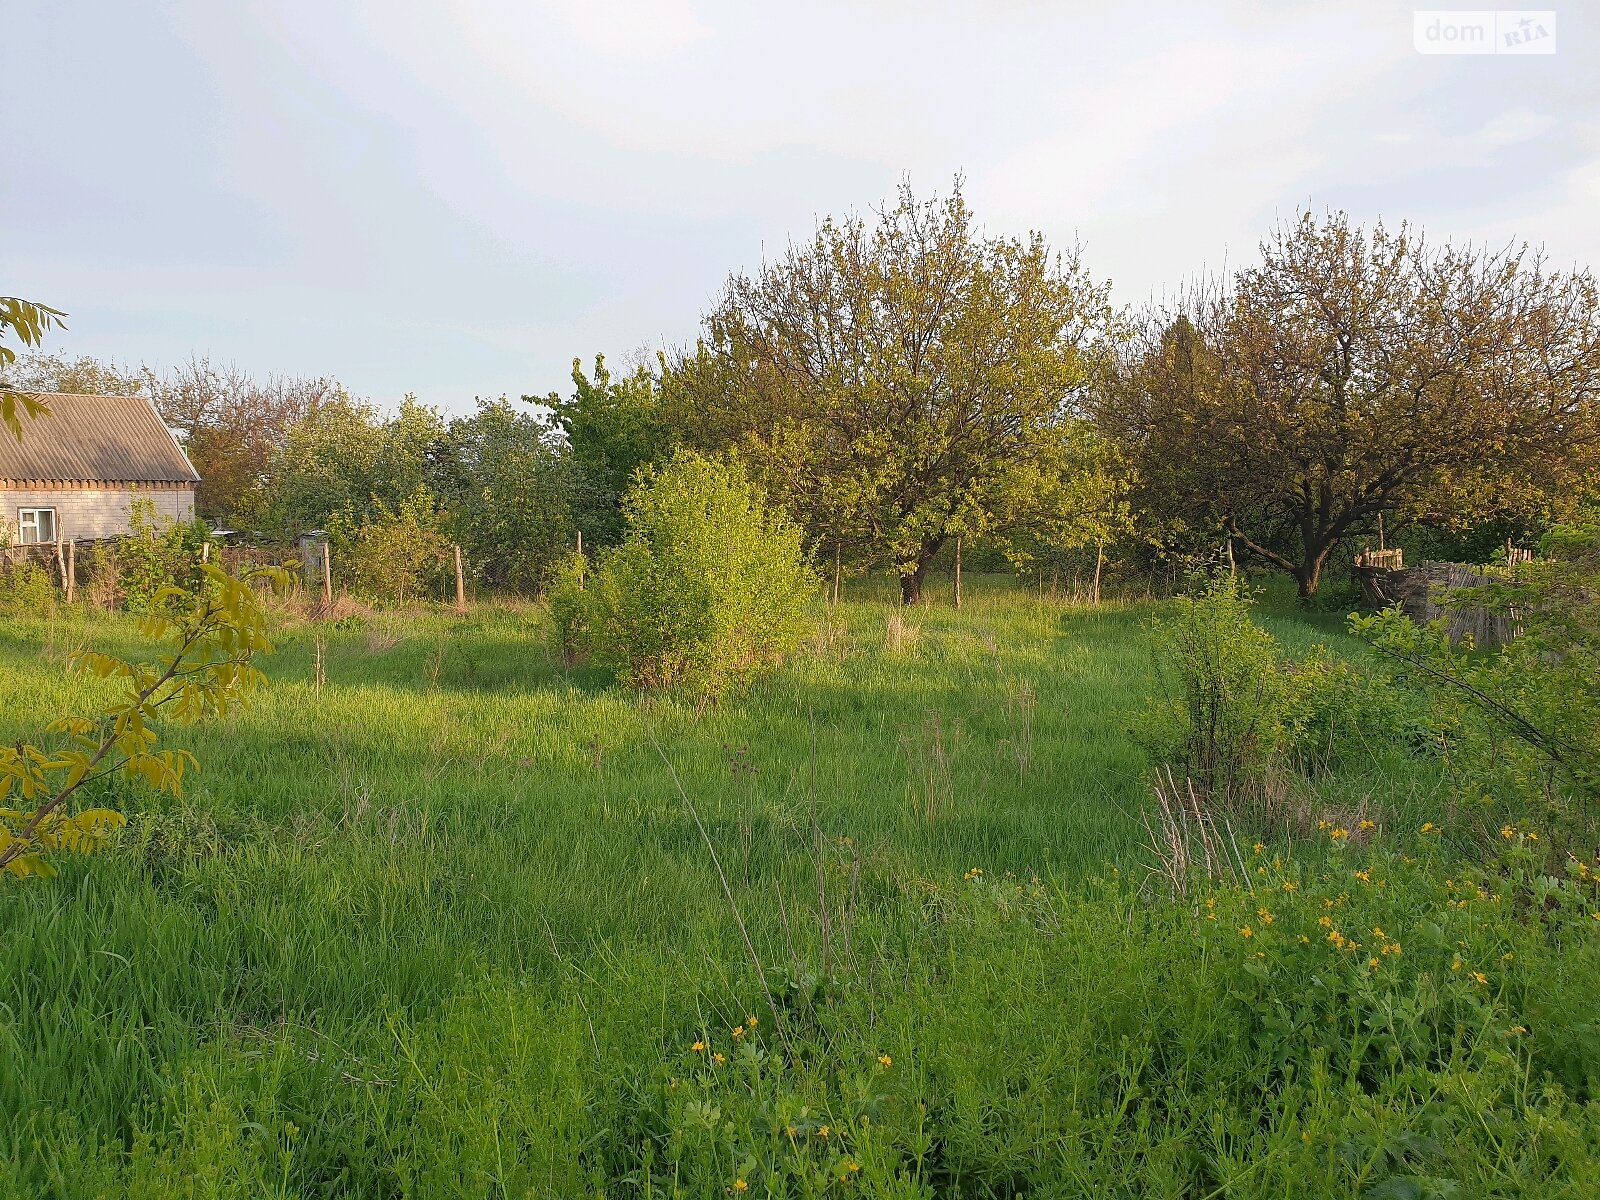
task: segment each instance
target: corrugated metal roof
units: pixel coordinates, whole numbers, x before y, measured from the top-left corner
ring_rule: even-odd
[[[147,397],[48,394],[38,397],[49,405],[49,414],[24,421],[21,441],[0,425],[0,479],[66,482],[124,482],[157,483],[198,482],[199,476]]]

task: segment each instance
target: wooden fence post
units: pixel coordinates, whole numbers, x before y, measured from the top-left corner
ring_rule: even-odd
[[[585,581],[583,541],[581,528],[577,533],[578,577],[578,586],[580,591],[584,590]]]
[[[959,534],[956,539],[955,556],[954,583],[954,607],[959,610],[962,606],[962,561],[963,539]]]
[[[323,604],[325,613],[331,613],[333,605],[331,575],[331,543],[325,541],[322,545]]]
[[[836,608],[839,604],[840,594],[840,586],[842,570],[842,554],[840,541],[836,539],[835,546],[835,557],[832,586],[831,601],[832,606]]]
[[[458,612],[465,612],[466,608],[461,547],[457,543],[454,547],[454,557],[456,600],[456,608]]]
[[[75,590],[76,568],[75,539],[70,539],[67,546],[66,587],[65,586],[66,602],[69,604],[73,603],[75,598]]]
[[[1093,584],[1093,602],[1097,607],[1101,601],[1101,589],[1102,571],[1104,559],[1104,542],[1103,538],[1097,541],[1097,550],[1095,570]]]

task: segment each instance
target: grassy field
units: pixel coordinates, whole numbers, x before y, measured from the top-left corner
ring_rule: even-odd
[[[1574,958],[1503,928],[1493,1035],[1436,1028],[1421,1050],[1311,1053],[1295,1071],[1248,1022],[1272,1017],[1249,962],[1195,923],[1199,909],[1142,899],[1148,766],[1131,733],[1155,674],[1146,607],[1060,608],[991,581],[959,613],[935,605],[903,615],[870,586],[822,623],[811,649],[745,699],[705,713],[629,697],[554,655],[538,608],[385,616],[283,628],[267,691],[249,711],[176,736],[203,764],[180,802],[126,791],[107,798],[138,817],[116,850],[0,896],[0,1196],[1151,1195],[1357,1195],[1393,1177],[1490,1179],[1500,1195],[1560,1194],[1596,1141],[1591,1052],[1551,1026],[1548,1072],[1567,1076],[1565,1096],[1529,1162],[1526,1131],[1452,1125],[1451,1081],[1507,1047],[1499,1029],[1546,991],[1550,1012],[1578,1007],[1597,970],[1593,940]],[[94,689],[64,672],[67,654],[84,641],[134,651],[132,624],[67,613],[0,630],[0,737],[36,737],[46,716],[86,708]],[[1376,746],[1370,760],[1306,787],[1314,803],[1410,830],[1443,810],[1437,765]],[[1344,847],[1266,848],[1260,866],[1305,895],[1348,891],[1327,869]],[[1321,641],[1359,655],[1335,622],[1282,614],[1265,621],[1292,653]],[[1519,1067],[1479,1100],[1485,1112],[1554,1103]],[[1406,891],[1409,920],[1448,924]],[[1353,1000],[1334,988],[1329,1009],[1345,1022]]]

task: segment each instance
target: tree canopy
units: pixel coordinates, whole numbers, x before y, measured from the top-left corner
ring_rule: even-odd
[[[1036,233],[1022,239],[985,237],[975,224],[958,183],[948,198],[920,203],[906,186],[873,223],[857,217],[823,221],[810,244],[793,248],[754,277],[732,277],[698,347],[671,364],[662,381],[668,410],[688,441],[707,449],[734,448],[751,462],[769,492],[799,518],[813,537],[864,544],[896,568],[906,603],[919,599],[927,564],[951,537],[966,535],[1004,542],[1014,534],[1048,528],[1056,538],[1089,537],[1093,516],[1112,506],[1098,483],[1106,479],[1104,446],[1075,413],[1115,324],[1106,284],[1092,280],[1074,253],[1059,255]]]
[[[1516,511],[1559,512],[1600,463],[1600,303],[1592,274],[1553,272],[1526,246],[1494,252],[1426,242],[1407,228],[1363,230],[1338,212],[1320,220],[1307,213],[1263,243],[1260,263],[1172,311],[1151,313],[1120,374],[1097,396],[1102,428],[1126,447],[1140,468],[1141,499],[1162,521],[1228,533],[1261,558],[1293,575],[1303,596],[1314,595],[1333,549],[1386,514],[1459,524]]]

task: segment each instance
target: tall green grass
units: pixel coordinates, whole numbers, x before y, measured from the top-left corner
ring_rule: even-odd
[[[123,788],[103,798],[138,816],[117,850],[0,896],[0,1195],[407,1196],[731,1195],[736,1178],[773,1194],[1176,1195],[1361,1194],[1388,1134],[1429,1118],[1422,1075],[1396,1090],[1394,1071],[1481,1071],[1477,1035],[1357,1086],[1308,1053],[1291,1098],[1258,1052],[1237,995],[1248,963],[1197,935],[1188,908],[1151,902],[1143,885],[1145,764],[1130,732],[1152,684],[1147,608],[1066,609],[996,585],[969,588],[966,608],[899,611],[872,587],[822,619],[813,647],[747,697],[703,713],[625,695],[552,653],[542,611],[510,608],[285,627],[255,707],[179,735],[203,764],[179,802]],[[0,631],[0,737],[36,736],[47,717],[92,705],[95,685],[63,673],[65,654],[84,640],[134,649],[131,625],[71,612]],[[1358,801],[1393,829],[1438,816],[1436,768],[1382,746],[1366,764],[1310,786],[1334,809]],[[1371,1128],[1371,1153],[1330,1149],[1301,1177],[1309,1104],[1327,1129]],[[784,1175],[753,1139],[804,1128],[810,1174]],[[689,1044],[711,1040],[748,1079],[725,1094]],[[1578,1105],[1573,1146],[1596,1131],[1581,1055],[1563,1103]],[[1342,636],[1283,615],[1270,624],[1292,651]],[[707,826],[733,905],[663,760],[669,760]],[[1564,964],[1574,990],[1595,981],[1593,947]],[[1570,1146],[1542,1170],[1556,1195],[1577,1160]],[[1319,845],[1296,860],[1323,871],[1332,851]],[[1510,1178],[1491,1154],[1471,1179]],[[750,967],[740,921],[768,973]],[[830,1116],[852,1132],[818,1137]],[[743,1038],[771,1057],[746,1063]],[[1534,1103],[1523,1078],[1510,1105]],[[1332,1190],[1294,1192],[1296,1177]]]

